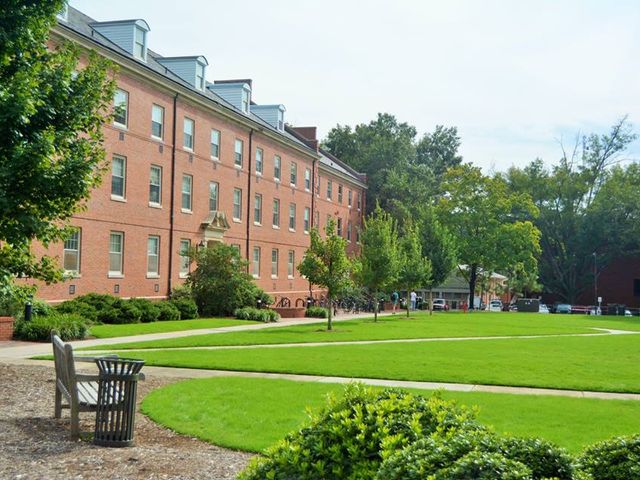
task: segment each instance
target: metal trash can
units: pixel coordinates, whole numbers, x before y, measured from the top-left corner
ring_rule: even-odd
[[[125,447],[133,445],[137,387],[137,383],[140,377],[139,373],[144,364],[144,360],[137,360],[117,358],[96,358],[96,363],[100,371],[98,383],[98,397],[95,428],[94,444],[109,447]]]

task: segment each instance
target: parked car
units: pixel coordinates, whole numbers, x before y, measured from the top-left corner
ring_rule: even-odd
[[[631,311],[627,309],[625,309],[625,311],[624,316],[627,317],[631,317],[633,316]]]
[[[509,311],[512,312],[516,312],[518,311],[518,307],[517,304],[514,303],[509,305]]]
[[[572,310],[572,306],[568,304],[560,303],[555,306],[555,310],[554,313],[563,314],[570,314]]]
[[[494,299],[495,300],[491,300],[488,307],[488,311],[494,312],[498,312],[502,311],[502,307],[503,307],[502,303],[500,300]]]
[[[539,307],[539,313],[544,314],[550,314],[549,309],[546,304],[540,304]]]
[[[432,308],[434,311],[438,310],[445,311],[449,309],[449,305],[448,305],[446,300],[442,298],[438,298],[433,300]]]

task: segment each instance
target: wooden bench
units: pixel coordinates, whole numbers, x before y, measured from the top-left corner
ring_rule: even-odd
[[[74,357],[72,346],[63,342],[54,330],[51,335],[55,365],[56,379],[54,418],[61,418],[62,408],[70,408],[71,422],[71,436],[74,440],[80,437],[79,418],[79,412],[93,412],[97,411],[98,393],[98,374],[76,374],[75,362],[95,362],[95,357]]]

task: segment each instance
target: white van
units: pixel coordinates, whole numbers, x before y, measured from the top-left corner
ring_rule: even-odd
[[[488,311],[494,312],[498,312],[502,311],[503,305],[501,301],[502,300],[495,299],[491,300],[488,307]]]

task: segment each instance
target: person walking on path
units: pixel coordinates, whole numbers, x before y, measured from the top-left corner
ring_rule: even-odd
[[[398,304],[399,299],[399,295],[397,291],[395,291],[391,294],[392,310],[392,314],[396,314],[396,312]]]
[[[411,306],[411,310],[416,310],[417,295],[415,291],[411,291],[410,296]]]

